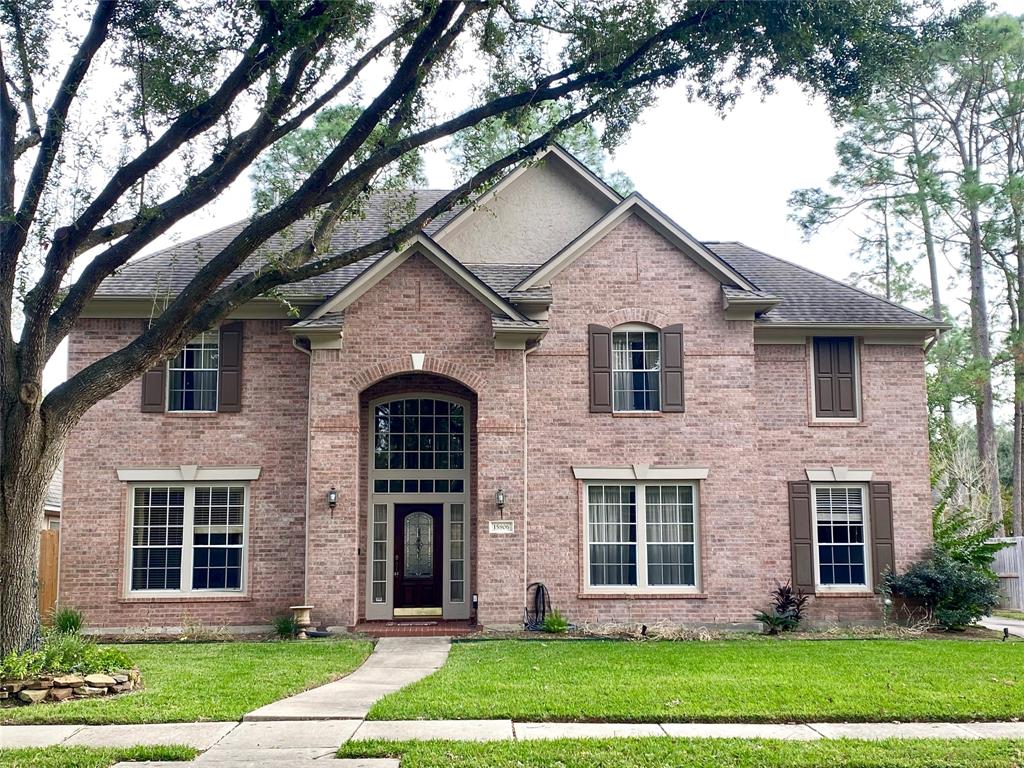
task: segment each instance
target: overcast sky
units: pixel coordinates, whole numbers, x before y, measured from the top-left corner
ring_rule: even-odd
[[[850,223],[841,223],[804,244],[796,225],[788,220],[787,200],[793,189],[824,185],[837,164],[833,149],[839,133],[820,98],[812,100],[792,83],[782,82],[776,93],[762,100],[758,95],[745,95],[723,119],[705,104],[687,102],[683,86],[664,93],[614,156],[611,167],[630,175],[638,191],[701,240],[736,240],[840,279],[846,278],[855,267],[850,255],[856,245]],[[250,213],[250,191],[247,178],[232,186],[203,212],[189,219],[186,230],[174,233],[180,240],[244,217]],[[427,158],[428,181],[431,187],[448,187],[451,182],[444,152],[431,152]],[[65,353],[62,348],[48,366],[46,380],[47,389],[64,378]],[[998,12],[1024,15],[1024,0],[1001,0],[993,5]],[[947,271],[945,283],[952,279],[952,271]]]

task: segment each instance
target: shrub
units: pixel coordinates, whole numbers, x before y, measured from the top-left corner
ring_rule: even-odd
[[[557,610],[554,610],[546,616],[543,625],[544,631],[549,633],[560,634],[567,632],[569,624],[566,618]]]
[[[924,609],[928,620],[947,630],[963,629],[991,611],[999,604],[998,579],[988,566],[982,567],[955,559],[947,550],[936,547],[926,559],[912,565],[902,574],[886,574],[883,590]]]
[[[991,539],[1000,535],[1002,526],[999,522],[980,520],[967,509],[961,508],[949,511],[948,491],[935,507],[933,513],[934,549],[946,554],[954,561],[983,572],[992,573],[991,567],[995,553],[1004,548],[1010,546],[1010,542],[992,542]]]
[[[803,613],[808,597],[799,590],[794,590],[790,582],[785,584],[777,583],[776,587],[771,594],[771,604],[770,612],[759,611],[754,614],[755,619],[765,624],[769,634],[774,635],[782,631],[790,631],[795,630],[803,619]]]
[[[293,638],[299,633],[299,627],[293,616],[278,616],[273,619],[273,624],[275,632],[280,639],[288,639]]]
[[[84,622],[82,613],[70,607],[62,607],[53,614],[53,628],[58,632],[65,634],[79,634]]]
[[[125,653],[113,647],[102,647],[78,635],[59,632],[50,632],[45,636],[39,649],[11,653],[0,662],[0,679],[22,679],[42,674],[88,674],[132,668],[133,662]]]

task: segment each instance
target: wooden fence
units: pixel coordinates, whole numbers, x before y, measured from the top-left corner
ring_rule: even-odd
[[[59,557],[59,529],[47,529],[40,532],[39,589],[39,610],[44,623],[49,623],[56,607]]]
[[[1024,537],[994,539],[996,541],[1009,542],[1013,546],[1005,547],[997,552],[994,559],[993,568],[999,576],[1001,601],[1001,608],[1015,610],[1024,610]]]

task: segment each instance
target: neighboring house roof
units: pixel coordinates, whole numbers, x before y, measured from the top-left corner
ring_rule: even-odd
[[[44,510],[60,512],[62,504],[63,474],[63,463],[61,463],[56,470],[49,484],[44,502]]]
[[[778,325],[830,325],[854,327],[860,325],[913,325],[930,328],[942,327],[943,324],[934,319],[808,269],[737,242],[706,242],[706,246],[744,275],[761,291],[782,298],[778,304],[757,318],[759,323]]]

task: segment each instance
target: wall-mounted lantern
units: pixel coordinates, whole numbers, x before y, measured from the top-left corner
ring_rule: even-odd
[[[496,491],[495,498],[495,502],[497,507],[502,514],[506,503],[505,492],[500,488]]]
[[[338,494],[334,486],[332,485],[326,496],[327,503],[332,513],[335,509],[337,505],[338,499]]]

